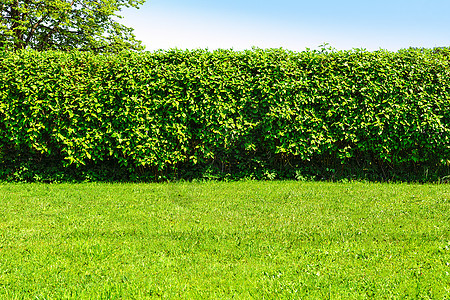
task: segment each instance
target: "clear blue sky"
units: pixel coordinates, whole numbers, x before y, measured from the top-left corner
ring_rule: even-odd
[[[140,9],[124,9],[120,14],[125,17],[119,22],[135,29],[134,33],[146,46],[149,51],[172,48],[187,49],[206,48],[213,50],[218,48],[239,50],[250,49],[254,46],[262,48],[283,48],[295,51],[303,51],[307,48],[317,49],[320,44],[329,43],[332,47],[342,50],[357,48],[364,48],[370,51],[381,49],[396,51],[400,48],[450,46],[450,0],[312,0],[197,0],[148,0]]]

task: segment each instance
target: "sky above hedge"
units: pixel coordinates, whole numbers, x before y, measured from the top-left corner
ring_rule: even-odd
[[[239,50],[249,49],[253,46],[264,48],[283,48],[300,52],[308,48],[315,49],[320,45],[328,43],[335,48],[343,50],[355,48],[364,48],[368,50],[385,49],[395,51],[402,48],[415,47],[433,47],[450,45],[450,17],[450,0],[379,0],[375,1],[357,0],[245,0],[225,0],[221,1],[205,0],[149,0],[139,9],[127,9],[120,12],[124,17],[121,23],[134,28],[137,38],[143,41],[148,50],[176,48],[185,49],[207,48],[211,50],[219,48]]]

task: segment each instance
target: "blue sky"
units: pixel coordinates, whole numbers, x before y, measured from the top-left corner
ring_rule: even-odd
[[[119,22],[135,29],[136,37],[143,41],[149,51],[174,48],[185,49],[195,49],[199,48],[213,50],[218,48],[240,50],[249,49],[253,46],[263,48],[283,48],[295,51],[303,51],[307,48],[316,49],[320,45],[326,43],[340,51],[355,48],[364,48],[370,51],[381,49],[396,51],[402,48],[450,46],[450,0],[344,0],[340,1],[324,0],[297,1],[289,0],[223,0],[219,1],[209,0],[148,0],[140,9],[125,9],[120,13],[124,18]]]

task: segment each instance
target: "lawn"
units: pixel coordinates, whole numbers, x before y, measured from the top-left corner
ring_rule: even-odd
[[[0,299],[144,299],[148,298],[189,299],[334,299],[395,298],[450,299],[450,185],[298,182],[288,181],[272,182],[243,181],[239,182],[214,182],[147,184],[109,184],[97,183],[75,184],[0,184]]]

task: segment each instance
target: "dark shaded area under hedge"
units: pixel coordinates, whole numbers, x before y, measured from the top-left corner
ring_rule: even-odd
[[[98,55],[76,52],[42,52],[26,51],[0,54],[0,180],[17,181],[70,181],[74,180],[123,181],[154,181],[197,178],[234,179],[238,178],[320,180],[356,179],[406,181],[437,181],[450,174],[450,86],[449,49],[410,49],[397,52],[352,50],[339,52],[330,50],[294,52],[279,49],[242,51],[221,50],[210,52],[205,50],[185,51],[174,50],[151,53],[124,53],[117,55]]]

